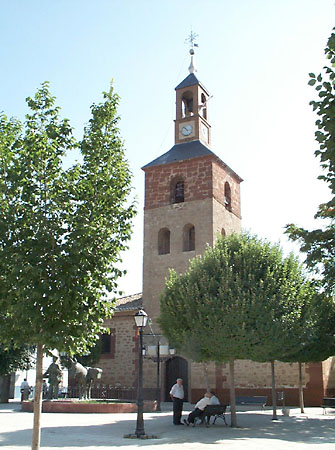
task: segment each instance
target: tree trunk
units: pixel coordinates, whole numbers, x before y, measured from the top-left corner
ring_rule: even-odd
[[[207,392],[210,392],[211,388],[210,390],[210,387],[208,372],[208,367],[206,363],[203,363],[203,366],[205,379]]]
[[[301,411],[301,413],[304,413],[304,401],[303,390],[302,373],[302,363],[300,362],[298,363],[299,369],[299,403]]]
[[[236,403],[235,394],[234,370],[234,360],[230,360],[229,363],[230,383],[230,399],[231,419],[231,427],[237,427]]]
[[[271,364],[272,382],[272,397],[273,413],[272,420],[277,420],[277,403],[276,392],[275,373],[275,363],[272,359]]]
[[[35,393],[34,402],[34,414],[33,429],[32,446],[32,450],[40,450],[40,428],[42,405],[42,394],[43,360],[43,346],[38,344],[37,348],[36,371]]]
[[[0,376],[0,403],[8,403],[9,401],[10,389],[10,385],[11,375],[2,375],[4,376]]]

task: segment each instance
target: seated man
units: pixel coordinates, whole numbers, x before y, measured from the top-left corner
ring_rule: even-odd
[[[206,406],[210,404],[210,400],[212,396],[212,394],[207,392],[202,399],[197,402],[195,406],[195,409],[189,414],[188,419],[184,419],[184,424],[188,426],[189,426],[190,423],[194,423],[196,417],[197,417],[201,416]]]
[[[220,403],[220,402],[214,391],[211,391],[212,396],[210,400],[210,405],[219,405]]]

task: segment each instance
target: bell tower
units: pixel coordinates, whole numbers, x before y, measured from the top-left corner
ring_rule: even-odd
[[[210,127],[207,116],[207,104],[210,97],[208,92],[204,86],[198,80],[194,73],[196,70],[192,61],[189,69],[190,73],[187,78],[176,87],[176,109],[175,132],[175,144],[187,142],[194,140],[200,140],[205,146],[210,146]],[[192,60],[193,60],[194,50],[190,50]]]
[[[194,49],[198,45],[194,43],[196,36],[192,31],[188,39],[191,47],[189,52],[191,56],[191,62],[189,68],[189,75],[175,88],[176,92],[176,109],[175,132],[175,144],[187,142],[194,140],[199,140],[205,145],[210,147],[210,127],[207,116],[207,104],[210,97],[206,88],[200,83],[195,74],[197,71],[194,60],[195,53]]]
[[[241,227],[240,206],[240,183],[242,179],[210,149],[211,128],[208,119],[208,107],[209,93],[195,75],[194,54],[194,44],[192,40],[191,61],[188,75],[176,88],[175,144],[170,150],[143,167],[145,174],[144,237],[143,294],[143,307],[152,320],[154,329],[158,329],[157,318],[159,314],[160,293],[163,291],[166,278],[170,268],[174,268],[178,274],[187,271],[190,259],[205,251],[207,244],[212,246],[219,235],[240,232]]]

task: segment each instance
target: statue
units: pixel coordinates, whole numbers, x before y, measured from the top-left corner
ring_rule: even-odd
[[[69,376],[74,380],[75,384],[78,388],[78,393],[79,399],[90,399],[91,395],[91,389],[93,381],[101,378],[102,369],[98,368],[85,367],[81,364],[75,360],[69,357],[65,357],[66,365],[69,370]]]
[[[101,378],[103,370],[99,368],[96,368],[88,367],[88,369],[86,377],[86,395],[89,400],[91,397],[91,390],[93,382],[94,381]]]
[[[62,372],[60,366],[58,362],[58,357],[54,356],[53,359],[53,363],[51,363],[47,370],[43,375],[43,378],[48,378],[49,380],[49,387],[47,397],[49,400],[58,398],[59,384],[61,383],[62,379]]]
[[[74,360],[70,359],[71,366],[70,366],[69,370],[69,374],[71,378],[73,378],[78,388],[78,393],[79,399],[86,399],[86,382],[87,370],[83,365],[78,362]]]

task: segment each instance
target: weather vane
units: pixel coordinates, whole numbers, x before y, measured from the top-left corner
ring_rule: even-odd
[[[195,34],[191,28],[190,36],[189,34],[188,38],[184,41],[187,43],[189,43],[190,47],[190,48],[189,52],[191,56],[191,61],[190,65],[188,69],[190,73],[198,72],[195,66],[194,55],[194,47],[198,47],[198,44],[194,42],[198,36],[196,33]]]
[[[190,35],[189,35],[185,41],[185,42],[190,44],[190,52],[192,55],[191,50],[195,51],[194,50],[194,47],[198,47],[198,44],[195,43],[195,41],[198,37],[198,34],[194,33],[192,29],[191,30]]]

